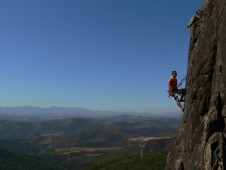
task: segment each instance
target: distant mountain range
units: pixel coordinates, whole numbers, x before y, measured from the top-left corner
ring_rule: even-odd
[[[0,115],[8,116],[12,115],[21,116],[35,117],[50,118],[55,118],[70,117],[74,117],[74,116],[78,117],[95,116],[99,116],[104,114],[101,112],[95,111],[88,109],[76,107],[48,107],[48,108],[32,106],[20,106],[18,107],[0,107]]]
[[[0,107],[0,119],[3,115],[5,117],[10,117],[15,116],[24,117],[31,118],[29,117],[44,118],[57,118],[78,117],[104,117],[108,116],[125,115],[141,115],[145,116],[172,117],[178,117],[180,113],[176,112],[158,113],[146,113],[130,112],[126,112],[106,111],[97,111],[89,109],[78,107],[50,107],[44,108],[46,107],[26,106],[21,106],[17,107]]]

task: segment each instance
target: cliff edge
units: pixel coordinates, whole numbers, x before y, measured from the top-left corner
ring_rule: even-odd
[[[201,8],[197,11],[195,16],[191,20],[188,25],[190,32],[190,40],[187,77],[186,83],[187,93],[185,99],[185,110],[180,127],[180,132],[174,144],[173,150],[168,155],[166,170],[221,170],[226,169],[226,0],[205,0]]]

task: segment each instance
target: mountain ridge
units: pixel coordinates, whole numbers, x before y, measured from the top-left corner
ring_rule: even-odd
[[[54,106],[50,107],[28,106],[20,106],[12,107],[6,106],[8,107],[0,107],[0,118],[4,116],[25,116],[30,117],[49,118],[53,118],[74,117],[106,117],[120,115],[132,115],[155,116],[160,117],[158,116],[167,117],[179,117],[179,113],[177,112],[173,112],[153,113],[131,112],[127,112],[109,111],[98,111],[90,109],[79,107],[58,107]]]

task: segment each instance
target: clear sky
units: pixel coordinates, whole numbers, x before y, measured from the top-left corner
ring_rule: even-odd
[[[48,107],[52,106],[75,107],[82,107],[97,110],[120,111],[151,112],[162,112],[178,110],[174,100],[168,98],[167,89],[167,80],[173,70],[177,70],[179,82],[186,74],[189,42],[189,33],[187,26],[190,19],[201,6],[203,0],[155,0],[0,0],[0,106],[39,106]]]

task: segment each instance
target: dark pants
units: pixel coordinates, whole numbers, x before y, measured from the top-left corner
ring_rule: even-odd
[[[179,96],[181,96],[181,100],[185,95],[186,93],[186,89],[176,89],[174,92],[174,98],[175,100],[179,99]]]

